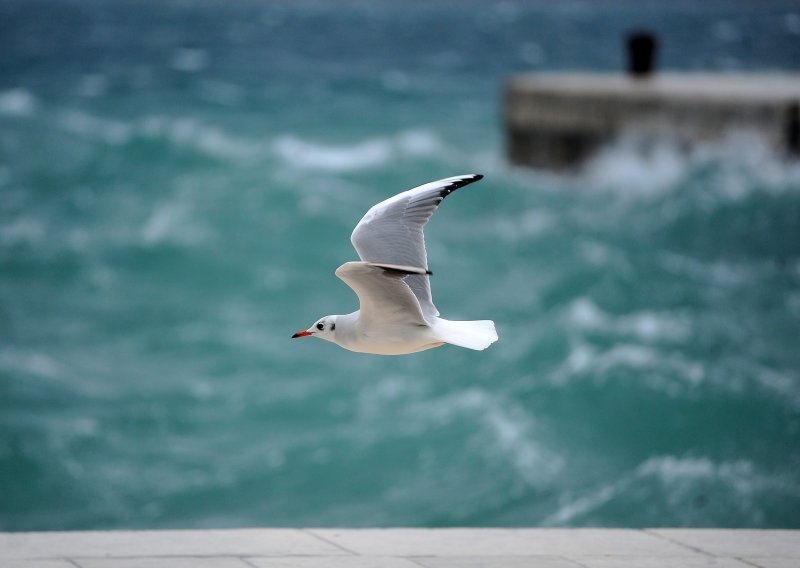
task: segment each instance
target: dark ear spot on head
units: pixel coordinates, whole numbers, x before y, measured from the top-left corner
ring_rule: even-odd
[[[335,323],[332,323],[331,326],[331,331],[334,331],[335,329]]]

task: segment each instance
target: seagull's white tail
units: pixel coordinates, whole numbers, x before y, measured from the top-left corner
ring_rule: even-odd
[[[453,321],[442,319],[437,319],[434,329],[438,337],[443,341],[450,344],[475,350],[483,350],[499,339],[496,331],[494,322],[490,320],[468,321]]]

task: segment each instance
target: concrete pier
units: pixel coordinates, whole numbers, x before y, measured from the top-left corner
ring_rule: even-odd
[[[664,73],[645,78],[637,78],[623,75],[582,73],[578,74],[536,74],[515,76],[507,85],[504,108],[508,156],[512,163],[537,167],[560,168],[578,165],[605,143],[626,131],[636,131],[646,140],[664,138],[686,145],[718,139],[735,130],[755,131],[777,151],[800,156],[800,75]]]
[[[0,565],[4,568],[413,568],[700,568],[795,568],[800,566],[800,530],[660,529],[637,530],[625,529],[234,529],[230,530],[194,530],[16,533],[0,533]]]

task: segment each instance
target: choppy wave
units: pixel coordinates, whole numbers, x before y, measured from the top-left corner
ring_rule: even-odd
[[[578,181],[589,190],[615,193],[631,199],[651,199],[669,192],[682,191],[687,184],[696,185],[691,179],[709,172],[713,174],[703,186],[693,187],[692,191],[704,191],[707,195],[734,201],[740,200],[753,192],[770,194],[800,191],[800,165],[788,156],[779,154],[759,133],[751,131],[733,131],[721,140],[701,143],[688,147],[669,137],[652,140],[633,133],[624,134],[598,152],[584,167]]]
[[[149,115],[126,121],[97,115],[86,111],[73,109],[59,113],[58,124],[67,132],[87,139],[114,146],[121,146],[129,144],[137,140],[164,141],[177,148],[183,148],[195,151],[212,158],[235,163],[251,163],[269,156],[268,145],[264,142],[250,139],[233,134],[224,128],[206,123],[194,117],[185,116]]]
[[[632,336],[644,341],[667,340],[685,340],[690,334],[690,321],[688,316],[671,313],[660,314],[650,311],[636,312],[614,317],[604,312],[589,299],[581,297],[575,300],[569,308],[569,320],[581,329],[611,332]]]
[[[794,481],[782,475],[761,471],[747,460],[721,461],[717,462],[707,458],[667,456],[656,456],[646,460],[628,474],[609,484],[588,490],[580,496],[566,497],[557,510],[543,520],[544,526],[559,526],[589,523],[598,510],[616,501],[637,503],[647,511],[647,516],[663,526],[669,526],[671,519],[684,517],[687,513],[700,526],[729,526],[729,514],[744,514],[757,517],[763,514],[761,501],[767,496],[771,499],[797,499],[800,494],[800,486]],[[650,496],[646,502],[639,500],[644,493]],[[729,500],[727,495],[736,495],[735,500]]]
[[[381,168],[398,159],[419,158],[443,159],[453,154],[436,134],[429,130],[415,129],[400,132],[392,136],[369,139],[352,144],[326,144],[289,135],[279,135],[272,139],[254,140],[232,133],[228,129],[205,123],[193,117],[178,117],[162,115],[145,116],[129,122],[100,116],[81,110],[71,110],[60,113],[59,124],[69,133],[116,146],[128,144],[137,139],[152,140],[165,140],[176,147],[191,149],[217,159],[248,164],[274,157],[287,166],[302,170],[317,170],[340,173]],[[235,87],[222,84],[204,83],[203,88],[208,97],[224,104],[233,104],[241,95]],[[26,106],[12,98],[6,107],[20,113]]]
[[[345,172],[376,168],[387,165],[393,160],[405,157],[421,157],[443,152],[443,144],[434,133],[423,130],[409,130],[391,137],[371,139],[351,145],[328,145],[304,140],[291,136],[283,136],[275,141],[273,148],[277,156],[287,164],[297,168],[304,168],[337,172]]]
[[[30,116],[36,111],[39,105],[37,97],[27,89],[21,88],[9,89],[11,90],[0,91],[0,115],[4,115],[22,117]]]
[[[510,167],[504,158],[498,96],[507,75],[524,67],[617,69],[619,10],[585,3],[563,7],[511,0],[481,11],[452,1],[416,11],[391,0],[365,12],[362,3],[201,3],[161,11],[119,3],[105,5],[100,29],[95,18],[75,17],[73,3],[51,3],[52,18],[21,7],[6,38],[0,76],[0,530],[238,526],[528,526],[532,525],[800,527],[798,447],[800,278],[800,167],[746,132],[686,150],[674,140],[645,141],[630,132],[605,148],[580,171],[555,173]],[[323,314],[355,310],[358,298],[334,275],[335,266],[355,257],[348,235],[368,206],[414,184],[472,170],[487,177],[447,200],[426,229],[436,303],[446,318],[494,318],[503,339],[480,354],[449,346],[403,358],[364,357],[322,342],[290,340],[290,335]],[[700,10],[689,19],[666,4],[646,7],[671,30],[679,16],[683,35],[710,39],[702,51],[679,45],[672,55],[711,69],[734,49],[744,67],[792,68],[799,18],[781,9],[734,2]],[[770,43],[745,50],[756,23],[772,33]],[[64,36],[69,44],[45,53],[30,38]],[[450,23],[446,36],[408,31],[441,29],[442,16]],[[391,50],[364,52],[379,36]],[[572,36],[575,49],[553,49]]]

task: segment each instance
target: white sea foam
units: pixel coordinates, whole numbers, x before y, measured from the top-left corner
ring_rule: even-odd
[[[385,89],[391,91],[399,91],[401,92],[407,90],[411,83],[411,79],[407,73],[399,70],[387,70],[382,77],[382,83]]]
[[[109,81],[106,75],[100,74],[91,74],[83,77],[78,88],[79,95],[89,98],[96,98],[104,96],[108,89]]]
[[[569,318],[573,323],[582,328],[597,328],[605,325],[609,317],[588,298],[578,298],[569,306]]]
[[[46,225],[43,220],[28,216],[21,216],[8,221],[0,225],[0,245],[5,246],[12,246],[22,244],[34,245],[39,244],[45,240],[47,234]]]
[[[10,90],[0,91],[0,114],[23,117],[32,115],[36,110],[38,106],[38,100],[31,92],[23,88],[15,88]]]
[[[61,126],[71,133],[102,141],[112,145],[121,145],[127,143],[133,135],[133,128],[129,123],[105,118],[101,118],[82,111],[73,110],[62,113],[60,120]]]
[[[690,148],[681,147],[678,134],[671,137],[666,135],[656,140],[635,131],[628,131],[604,147],[585,164],[576,178],[568,177],[561,182],[578,183],[584,191],[614,194],[624,201],[660,198],[671,191],[680,191],[698,171],[709,177],[708,182],[694,190],[700,193],[691,202],[702,199],[706,206],[740,200],[755,192],[776,194],[800,191],[800,165],[795,161],[788,161],[768,143],[760,133],[747,129],[731,129],[721,140],[694,144]],[[680,204],[668,205],[662,214],[668,217]]]
[[[195,73],[204,69],[207,64],[207,55],[205,51],[200,49],[180,48],[173,53],[171,64],[174,69],[188,73]]]
[[[725,43],[732,43],[741,39],[741,31],[735,23],[729,20],[719,20],[713,25],[712,32],[713,36],[718,40]]]
[[[784,18],[784,26],[787,31],[794,35],[800,35],[800,14],[796,13],[787,13]]]
[[[489,219],[484,226],[492,232],[492,236],[498,236],[509,243],[528,239],[546,234],[557,225],[557,216],[543,209],[537,208],[531,208],[514,215],[506,214]]]
[[[505,454],[511,461],[515,470],[528,485],[537,486],[552,480],[564,466],[564,462],[562,458],[535,441],[533,424],[531,420],[521,409],[511,405],[500,405],[494,404],[488,411],[485,419],[491,430],[497,448]]]
[[[637,381],[648,388],[663,392],[672,397],[686,396],[707,377],[706,369],[702,364],[676,353],[666,353],[648,346],[632,343],[618,343],[604,351],[579,340],[573,340],[569,355],[548,377],[552,383],[562,385],[575,380],[590,380],[601,383],[618,377],[621,371],[636,371]]]
[[[698,481],[708,481],[734,491],[740,502],[753,500],[754,494],[766,490],[774,490],[800,497],[800,486],[779,474],[759,471],[751,461],[741,460],[715,462],[707,458],[699,457],[656,456],[645,461],[632,473],[635,479],[654,477],[666,487],[668,496],[674,501],[683,494],[692,490],[694,483]]]
[[[530,414],[518,405],[504,398],[493,395],[482,389],[470,388],[420,405],[417,416],[424,416],[445,424],[459,418],[478,419],[482,425],[481,434],[484,438],[478,446],[486,449],[486,458],[506,462],[523,482],[532,486],[539,486],[550,482],[564,466],[564,459],[539,441],[541,437],[536,435],[537,428]]]
[[[266,152],[264,144],[233,135],[220,128],[206,124],[193,118],[183,117],[147,116],[137,124],[137,134],[145,137],[156,138],[166,138],[171,143],[180,147],[188,147],[212,157],[223,160],[248,163],[263,158]]]
[[[617,368],[640,369],[652,368],[658,366],[662,359],[661,353],[649,347],[636,344],[623,344],[615,344],[610,350],[604,352],[595,358],[593,366],[595,370],[601,373]]]
[[[564,459],[542,444],[541,436],[531,416],[517,404],[478,388],[469,388],[433,399],[425,385],[398,376],[385,378],[363,390],[359,398],[359,440],[368,444],[380,439],[387,424],[387,413],[400,411],[401,415],[391,422],[393,429],[401,429],[405,435],[421,435],[431,428],[438,429],[455,422],[467,421],[476,431],[473,447],[481,449],[484,459],[511,472],[523,485],[538,486],[550,483],[564,466]],[[364,424],[374,424],[378,428],[363,428]]]
[[[767,367],[748,360],[737,360],[734,355],[719,360],[713,365],[688,357],[680,351],[666,351],[657,344],[665,342],[677,342],[683,344],[691,338],[692,327],[688,316],[668,314],[646,311],[614,317],[601,310],[587,298],[578,298],[567,310],[568,323],[580,333],[573,339],[569,355],[548,378],[556,384],[564,384],[573,380],[590,378],[595,381],[605,381],[616,375],[618,371],[637,370],[643,385],[664,392],[673,397],[693,396],[696,387],[704,383],[727,393],[741,393],[750,387],[762,391],[770,396],[779,396],[782,403],[795,407],[800,406],[800,388],[789,370]],[[582,336],[585,331],[619,334],[624,338],[606,349],[600,349],[588,343]],[[733,335],[737,343],[750,342],[740,329],[733,326],[725,331]],[[735,373],[726,369],[728,365],[735,367]]]
[[[198,84],[199,95],[203,98],[208,101],[227,106],[234,106],[240,104],[245,96],[245,91],[237,85],[228,82],[209,80],[203,80]]]
[[[796,370],[783,370],[771,368],[754,363],[749,371],[749,375],[753,378],[758,386],[771,394],[780,398],[780,400],[796,409],[800,407],[800,385],[798,383]]]
[[[671,272],[689,277],[714,287],[734,288],[750,282],[759,271],[759,267],[751,264],[722,261],[711,262],[695,259],[688,256],[671,253],[660,253],[659,258],[660,264]]]
[[[687,158],[674,142],[660,141],[656,143],[644,143],[637,133],[628,133],[606,146],[590,159],[584,167],[582,177],[587,188],[607,192],[614,192],[626,197],[639,198],[660,194],[677,184],[687,170]]]
[[[114,145],[124,145],[136,137],[149,138],[164,138],[177,147],[187,147],[217,159],[245,163],[263,159],[268,153],[267,144],[233,135],[221,128],[210,125],[190,117],[170,117],[158,115],[151,115],[129,122],[98,116],[80,110],[70,110],[61,114],[58,123],[67,131],[80,136]]]
[[[299,168],[310,168],[341,172],[376,167],[387,163],[392,155],[391,145],[387,140],[379,139],[370,140],[350,146],[332,146],[307,142],[293,136],[286,136],[277,140],[274,145],[274,152],[287,163]]]
[[[535,66],[539,66],[546,62],[546,55],[542,46],[534,42],[525,42],[520,49],[520,59],[528,65]]]
[[[50,356],[45,353],[37,351],[20,349],[9,347],[5,347],[0,350],[0,369],[4,369],[16,373],[24,373],[48,379],[54,379],[62,376],[62,365]]]
[[[208,237],[207,231],[200,225],[192,221],[191,212],[186,205],[188,198],[179,195],[171,200],[160,203],[155,206],[141,228],[140,232],[142,241],[146,246],[153,246],[164,243],[173,243],[185,245],[196,245],[205,241]]]
[[[154,210],[146,222],[142,230],[142,237],[146,243],[151,244],[163,241],[168,234],[176,216],[179,214],[179,210],[173,205],[169,205],[160,207]]]
[[[410,156],[423,156],[440,153],[444,151],[444,144],[438,136],[430,130],[420,129],[413,129],[400,132],[396,135],[392,141],[395,146],[402,154]]]
[[[564,526],[609,502],[630,485],[630,481],[625,478],[614,483],[604,485],[580,497],[574,497],[568,496],[562,499],[563,502],[556,511],[552,513],[543,519],[540,524],[543,526]]]
[[[276,156],[290,166],[303,169],[308,168],[338,172],[343,172],[382,167],[397,157],[410,156],[415,157],[428,155],[442,151],[443,145],[434,133],[424,130],[408,130],[391,137],[370,139],[350,145],[334,145],[312,142],[289,135],[282,136],[274,141],[273,150]]]
[[[658,492],[664,502],[662,506],[673,508],[683,507],[694,499],[699,487],[712,484],[720,491],[732,491],[736,497],[730,502],[742,507],[753,507],[758,492],[775,491],[795,497],[800,496],[800,486],[778,474],[760,472],[750,461],[740,460],[716,462],[705,457],[653,456],[640,464],[632,471],[620,477],[612,484],[605,484],[576,496],[569,492],[563,496],[557,509],[543,520],[541,524],[547,526],[560,526],[573,524],[615,499],[625,499],[636,488],[653,481],[659,483],[659,488],[650,490]]]
[[[644,341],[670,340],[675,341],[684,340],[689,336],[690,328],[688,319],[682,316],[651,311],[641,311],[618,316],[613,316],[603,311],[588,298],[580,297],[571,304],[568,309],[568,317],[571,323],[581,329],[610,331],[639,338]]]

